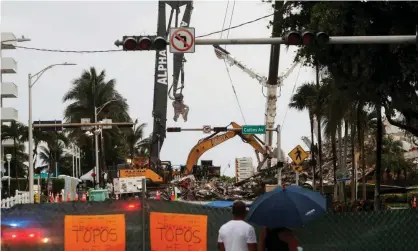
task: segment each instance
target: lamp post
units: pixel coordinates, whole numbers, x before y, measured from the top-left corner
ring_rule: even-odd
[[[33,127],[32,122],[33,124],[32,117],[32,88],[37,82],[42,75],[48,70],[56,66],[66,66],[75,65],[77,64],[68,63],[64,62],[66,63],[57,64],[53,64],[46,67],[35,74],[28,74],[28,103],[29,109],[28,128],[29,134],[28,138],[29,158],[29,189],[30,203],[34,203],[34,190],[33,185],[34,185],[33,154]]]
[[[94,133],[95,149],[95,161],[97,173],[95,174],[99,174],[95,177],[97,177],[98,184],[100,184],[100,175],[99,160],[99,156],[98,137],[98,133]],[[98,107],[94,107],[94,123],[97,123],[98,121],[98,116],[101,111],[109,104],[116,101],[123,100],[122,98],[112,98],[112,99],[106,102],[101,106],[97,108]],[[95,126],[95,131],[97,131],[98,130],[98,126]]]
[[[8,195],[10,198],[11,194],[11,187],[10,189],[11,181],[11,172],[10,163],[12,158],[12,154],[6,154],[6,160],[8,164],[8,172],[7,170],[8,176]]]
[[[75,150],[76,152],[76,147],[73,143],[71,146],[72,163],[72,177],[77,177],[77,172],[78,172],[76,163],[77,159],[76,161],[76,155],[77,157]]]

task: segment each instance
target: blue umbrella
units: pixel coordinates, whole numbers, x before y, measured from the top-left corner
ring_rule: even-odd
[[[326,199],[319,193],[294,185],[286,187],[279,187],[260,196],[251,206],[248,215],[248,221],[255,224],[271,228],[288,227],[288,228],[301,227],[306,223],[322,215],[326,210]]]

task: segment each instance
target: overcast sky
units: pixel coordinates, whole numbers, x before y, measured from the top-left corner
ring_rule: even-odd
[[[97,50],[116,49],[113,42],[125,35],[155,34],[157,21],[157,1],[123,2],[84,2],[78,1],[68,2],[2,1],[1,16],[1,30],[13,32],[17,36],[25,35],[33,41],[19,44],[24,46],[49,49],[72,50]],[[28,119],[27,82],[27,73],[34,73],[51,64],[66,62],[74,63],[78,66],[57,67],[44,74],[33,90],[33,120],[62,120],[65,104],[61,103],[63,95],[70,87],[71,81],[80,76],[83,70],[93,66],[100,70],[106,70],[108,79],[114,78],[117,82],[116,88],[127,100],[130,107],[130,116],[150,125],[146,128],[146,136],[152,132],[152,111],[154,80],[154,64],[155,52],[121,52],[99,53],[60,53],[18,49],[2,52],[4,57],[14,57],[18,62],[18,74],[3,76],[3,81],[14,81],[19,87],[19,97],[15,99],[4,99],[4,107],[13,106],[19,110],[19,120],[26,123]],[[177,123],[173,121],[173,110],[170,102],[168,106],[168,127],[196,128],[204,125],[225,126],[232,121],[244,124],[224,63],[215,56],[212,46],[197,46],[195,54],[187,54],[187,62],[185,66],[185,103],[190,106],[189,120],[185,123],[180,119]],[[283,124],[282,139],[282,148],[286,154],[299,143],[307,150],[300,137],[309,134],[308,116],[306,112],[299,112],[287,108],[291,94],[302,83],[314,80],[313,72],[310,68],[297,67],[284,82],[278,104],[276,123]],[[230,67],[231,77],[239,98],[247,124],[264,124],[265,99],[261,92],[261,86],[238,68]],[[228,1],[196,1],[192,15],[191,26],[196,28],[196,36],[221,29]],[[237,137],[218,146],[204,154],[201,159],[214,161],[214,165],[221,165],[226,175],[234,175],[234,161],[236,157],[252,157],[256,161],[253,149]],[[204,134],[195,132],[168,133],[161,154],[162,160],[169,160],[174,164],[184,164],[191,149]],[[262,75],[268,75],[270,46],[260,45],[227,46],[231,54]],[[258,1],[236,1],[232,25],[242,23],[272,13],[271,5]],[[229,38],[254,37],[270,37],[271,31],[266,27],[271,17],[230,31]],[[294,54],[292,48],[288,50],[282,45],[279,71],[281,75],[292,65]],[[228,23],[231,15],[233,0],[229,6]],[[220,38],[219,33],[210,38]]]

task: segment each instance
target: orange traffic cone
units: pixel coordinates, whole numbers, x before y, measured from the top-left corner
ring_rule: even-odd
[[[75,196],[75,197],[74,201],[78,201],[79,197],[78,199],[78,193],[76,191]]]
[[[155,198],[156,200],[160,200],[160,192],[157,190]]]
[[[87,198],[86,197],[86,193],[83,193],[81,200],[82,202],[86,202]]]
[[[416,196],[414,196],[413,199],[412,207],[415,208],[417,207]]]
[[[173,190],[172,192],[171,195],[171,199],[170,197],[171,201],[173,201],[175,200],[175,195]]]
[[[67,202],[71,202],[71,196],[69,192],[67,195]]]

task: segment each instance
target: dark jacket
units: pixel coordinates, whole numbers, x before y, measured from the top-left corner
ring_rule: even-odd
[[[296,239],[291,230],[286,228],[277,228],[273,229],[267,229],[265,240],[265,250],[268,251],[292,251],[297,250],[297,248],[298,244]]]

